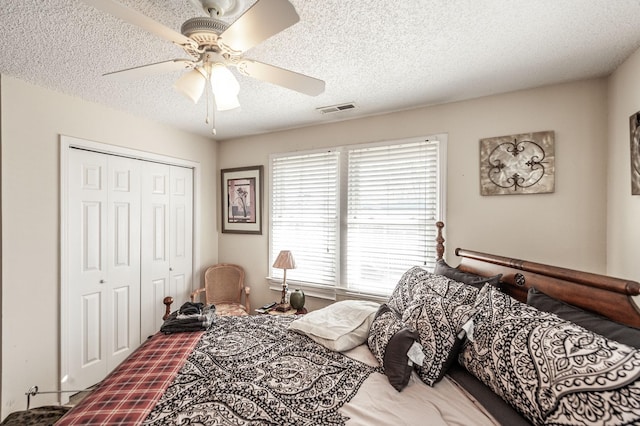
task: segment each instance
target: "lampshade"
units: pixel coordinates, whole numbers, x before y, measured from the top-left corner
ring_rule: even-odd
[[[194,69],[186,73],[185,73],[174,83],[173,87],[179,92],[196,103],[198,102],[205,88],[206,80],[202,73],[196,69]]]
[[[222,96],[218,94],[214,94],[215,98],[216,106],[217,111],[224,111],[234,109],[240,107],[240,104],[237,96],[233,95],[226,96]]]
[[[288,269],[296,269],[295,261],[292,254],[289,250],[282,250],[279,254],[273,265],[274,268],[283,269],[286,271]]]
[[[220,111],[233,109],[240,106],[237,96],[239,92],[239,84],[236,78],[226,66],[217,63],[212,66],[210,78],[212,90],[215,98],[217,109]]]

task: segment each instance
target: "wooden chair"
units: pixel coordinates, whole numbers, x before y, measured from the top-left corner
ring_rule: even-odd
[[[205,271],[205,287],[195,290],[191,295],[191,302],[198,302],[200,293],[205,293],[205,301],[206,305],[213,304],[216,306],[216,314],[221,315],[248,315],[250,312],[250,302],[249,300],[250,288],[244,286],[244,281],[245,273],[242,267],[237,265],[222,263],[211,266]],[[243,293],[244,295],[244,304],[242,304]]]

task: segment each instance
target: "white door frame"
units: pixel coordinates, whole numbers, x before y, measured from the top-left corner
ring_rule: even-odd
[[[199,241],[200,217],[200,194],[201,165],[197,162],[102,143],[68,136],[61,134],[60,139],[60,325],[60,366],[59,389],[64,391],[69,372],[67,347],[69,342],[68,329],[68,285],[69,273],[67,269],[69,244],[67,239],[68,215],[67,209],[68,197],[68,153],[70,148],[78,148],[113,155],[177,166],[186,167],[193,169],[193,271],[192,290],[199,286],[200,280],[200,245]],[[60,396],[60,403],[67,403],[70,395],[63,392]]]

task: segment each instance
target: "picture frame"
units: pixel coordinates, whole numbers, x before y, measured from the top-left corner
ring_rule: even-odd
[[[225,169],[221,169],[221,191],[222,197],[221,201],[222,233],[249,234],[262,234],[263,175],[263,166],[244,167]]]
[[[541,131],[535,132],[509,135],[480,139],[480,192],[482,196],[553,193],[555,189],[555,131]]]
[[[640,110],[630,116],[629,120],[630,128],[630,144],[631,172],[631,195],[640,195]]]

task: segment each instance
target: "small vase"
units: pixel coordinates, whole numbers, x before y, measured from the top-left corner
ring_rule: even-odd
[[[290,298],[290,303],[293,308],[298,309],[298,310],[303,308],[305,303],[305,296],[303,291],[299,289],[296,289],[295,291],[291,293]]]

